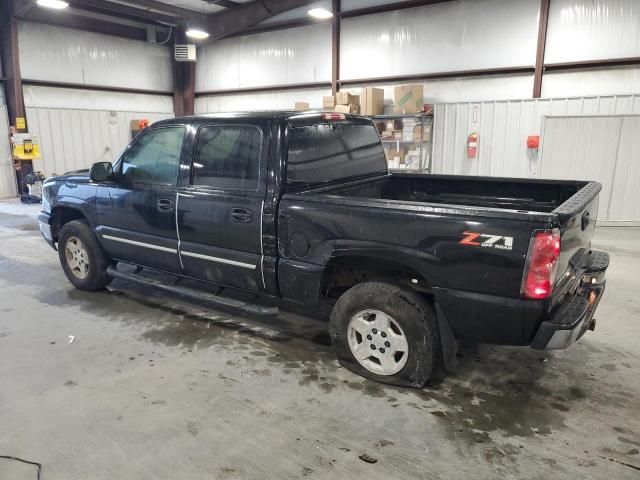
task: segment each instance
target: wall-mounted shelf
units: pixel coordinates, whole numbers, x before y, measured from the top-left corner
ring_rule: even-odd
[[[384,115],[370,116],[378,128],[387,159],[389,169],[400,171],[413,171],[421,173],[428,173],[430,169],[432,150],[433,114],[408,114],[406,115]]]

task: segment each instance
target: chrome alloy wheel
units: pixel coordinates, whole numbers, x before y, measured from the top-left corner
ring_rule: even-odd
[[[65,246],[65,256],[67,264],[70,270],[75,277],[81,280],[85,279],[89,273],[89,256],[85,246],[81,240],[78,237],[72,236],[67,239]]]
[[[369,309],[358,312],[351,317],[347,329],[348,344],[353,355],[362,366],[373,373],[386,376],[395,374],[401,370],[406,364],[409,352],[408,341],[400,325],[390,316],[379,310]]]

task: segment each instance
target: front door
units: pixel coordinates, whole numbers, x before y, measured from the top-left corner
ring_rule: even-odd
[[[177,182],[185,135],[184,125],[154,127],[143,134],[126,150],[115,167],[116,178],[112,183],[99,184],[96,207],[98,224],[96,230],[103,246],[111,257],[173,273],[179,272],[178,247],[176,219]]]
[[[238,124],[202,125],[196,133],[190,183],[180,190],[178,198],[178,220],[180,255],[185,274],[192,277],[256,292],[264,287],[261,245],[261,227],[263,203],[265,192],[264,182],[260,182],[261,160],[266,149],[266,140],[259,126]]]

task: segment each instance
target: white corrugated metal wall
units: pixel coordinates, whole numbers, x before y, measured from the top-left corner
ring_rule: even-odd
[[[435,106],[433,172],[451,174],[490,175],[522,177],[537,176],[539,160],[535,154],[531,156],[526,146],[527,135],[542,135],[542,120],[544,116],[640,114],[640,94],[619,96],[553,99],[532,99],[524,100],[439,104]],[[469,134],[478,131],[480,139],[477,159],[468,159],[466,155],[466,140]]]
[[[211,113],[235,111],[248,111],[267,110],[292,109],[297,101],[308,102],[311,108],[322,108],[322,96],[327,95],[331,95],[331,89],[304,89],[302,90],[275,92],[253,93],[227,95],[207,96],[196,98],[195,105],[195,113]]]
[[[171,49],[167,46],[154,45],[148,42],[127,39],[119,37],[31,22],[19,22],[18,27],[18,39],[21,74],[23,79],[138,89],[154,90],[172,92]]]
[[[22,77],[27,80],[56,81],[71,84],[167,91],[167,95],[153,95],[24,85],[24,97],[29,131],[39,136],[43,159],[34,161],[34,169],[43,171],[47,176],[73,170],[87,168],[94,162],[100,160],[114,160],[130,140],[130,120],[144,118],[155,121],[173,116],[171,55],[169,47],[112,36],[22,21],[18,28]]]
[[[9,142],[9,126],[6,106],[2,104],[3,100],[2,92],[0,92],[0,198],[15,196],[17,192],[14,172],[13,168]]]
[[[68,171],[88,168],[94,161],[114,161],[131,139],[130,120],[145,118],[153,122],[174,116],[167,113],[69,109],[41,107],[26,107],[30,132],[38,135],[42,151],[42,160],[34,161],[34,169],[43,171],[46,176],[64,173]]]
[[[331,80],[331,27],[327,22],[315,25],[227,39],[199,49],[199,59],[196,71],[196,91],[218,90],[315,82]]]
[[[612,188],[617,160],[617,154],[623,120],[622,116],[602,116],[558,117],[545,117],[543,129],[543,147],[538,170],[541,177],[548,178],[582,180],[597,180],[603,185],[599,198],[598,220],[610,220],[609,212],[611,202],[619,200],[612,198]]]
[[[559,116],[606,117],[601,121],[592,121],[584,126],[584,132],[578,127],[571,133],[553,137],[552,142],[563,142],[562,147],[575,153],[576,147],[591,145],[590,149],[603,148],[610,139],[616,146],[621,132],[625,132],[625,139],[638,134],[631,127],[621,128],[622,122],[618,125],[605,119],[610,116],[640,114],[640,95],[626,95],[622,96],[575,98],[441,104],[435,106],[433,173],[521,177],[571,178],[597,180],[605,186],[603,197],[605,205],[600,212],[610,212],[600,216],[609,220],[633,220],[630,213],[617,207],[609,210],[608,201],[614,178],[612,168],[596,168],[597,163],[580,163],[586,156],[566,154],[564,161],[554,154],[552,159],[545,163],[542,159],[544,148],[540,153],[526,148],[526,140],[528,135],[541,135],[545,144],[543,128],[546,119]],[[623,195],[630,195],[628,199],[622,200],[614,199],[613,205],[625,205],[634,212],[640,209],[640,199],[632,193],[640,190],[640,174],[630,178],[616,177],[618,196],[621,181],[626,183]],[[466,142],[468,135],[474,132],[479,132],[479,145],[477,158],[467,159]],[[629,153],[619,157],[618,168],[622,171],[633,172],[638,158]],[[585,138],[583,143],[576,141],[580,137]],[[631,149],[626,141],[624,149]],[[561,146],[553,146],[555,153]],[[597,145],[591,142],[598,138]]]
[[[640,129],[640,116],[636,115],[603,116],[558,116],[544,118],[542,156],[539,169],[541,177],[550,178],[589,180],[598,180],[603,186],[600,196],[598,219],[620,222],[640,222],[640,152],[637,148],[637,140]]]
[[[484,68],[534,66],[540,0],[461,0],[397,11],[344,19],[341,23],[341,79],[351,79],[418,74]],[[297,82],[329,80],[330,57],[323,41],[309,41],[316,26],[292,29],[290,39],[296,46],[296,52],[289,52],[277,37],[287,35],[282,31],[248,36],[214,43],[199,50],[197,92]],[[554,0],[551,4],[548,33],[546,62],[552,63],[640,56],[640,11],[637,0]],[[530,99],[533,89],[533,74],[526,74],[452,78],[424,81],[425,102],[432,103]],[[640,67],[626,67],[564,72],[549,72],[544,75],[542,95],[547,98],[640,93]],[[312,106],[319,106],[321,99],[302,91],[292,91],[256,95],[252,108],[292,108],[292,99],[310,102]],[[221,96],[200,97],[196,112],[239,110],[247,104],[247,95],[238,93],[217,101]],[[306,62],[297,63],[295,75],[286,76],[282,67],[279,73],[255,75],[244,83],[240,78],[242,72],[251,70],[251,62],[263,64],[268,56],[274,60],[266,64],[267,72],[275,65],[294,64],[301,54],[314,58],[313,65]],[[342,0],[344,11],[386,3],[381,0]],[[266,23],[307,17],[305,9],[298,9],[272,18]],[[385,90],[386,103],[390,108],[393,100],[392,84],[380,84]],[[252,50],[239,48],[243,44],[260,46]],[[345,89],[358,91],[359,87]]]
[[[342,80],[469,70],[488,68],[534,65],[537,39],[537,14],[540,2],[536,0],[507,1],[503,0],[460,0],[455,2],[444,3],[346,19],[341,22],[341,76]]]

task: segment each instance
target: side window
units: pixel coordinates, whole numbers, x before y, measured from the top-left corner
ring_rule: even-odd
[[[222,189],[256,190],[258,186],[261,146],[261,133],[258,128],[250,126],[206,126],[199,129],[193,163],[193,185],[210,186]]]
[[[184,128],[180,126],[152,130],[143,135],[124,155],[122,159],[122,175],[131,182],[165,184],[176,185],[180,158],[184,135]]]

